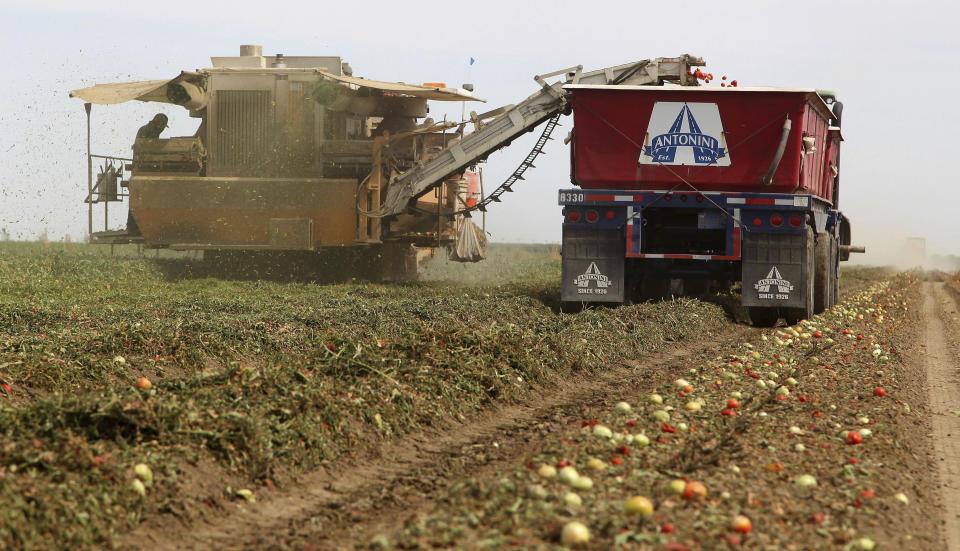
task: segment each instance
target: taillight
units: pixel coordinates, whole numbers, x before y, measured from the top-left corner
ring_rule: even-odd
[[[789,224],[793,227],[798,227],[802,225],[804,221],[803,217],[799,215],[792,215],[789,219]]]
[[[783,223],[783,217],[777,214],[775,214],[771,216],[770,221],[771,225],[775,227],[780,227]]]
[[[754,226],[758,226],[762,225],[762,220],[758,217],[753,220],[753,224]]]
[[[596,210],[588,210],[585,215],[586,221],[590,223],[594,223],[598,221],[599,215]]]
[[[615,218],[615,212],[611,210],[608,210],[606,213],[606,218],[609,220],[611,220]]]
[[[580,212],[576,210],[571,210],[567,212],[567,220],[570,222],[575,222],[579,221],[580,217]]]

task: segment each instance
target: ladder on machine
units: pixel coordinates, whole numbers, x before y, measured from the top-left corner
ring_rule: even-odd
[[[493,202],[501,202],[500,196],[506,192],[513,192],[512,185],[519,180],[524,180],[523,173],[529,168],[535,168],[533,161],[542,153],[547,141],[552,140],[551,134],[559,123],[560,112],[549,119],[540,137],[525,159],[505,181],[486,197],[482,198],[474,207],[459,212],[467,212],[471,210],[479,210],[486,213],[486,206]]]

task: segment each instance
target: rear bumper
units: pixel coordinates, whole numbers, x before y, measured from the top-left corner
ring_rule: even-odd
[[[631,286],[642,277],[747,281],[753,282],[767,279],[773,265],[788,273],[784,278],[802,279],[805,275],[799,245],[809,225],[818,232],[837,233],[841,213],[831,209],[830,203],[812,195],[730,193],[720,192],[674,192],[570,189],[560,191],[558,203],[564,208],[562,300],[597,302],[620,302]],[[782,304],[792,303],[798,293],[793,293]],[[758,291],[755,302],[762,303],[764,298]]]
[[[784,235],[801,235],[809,221],[820,232],[833,232],[839,213],[830,209],[829,203],[815,196],[807,195],[710,192],[677,192],[569,189],[560,191],[558,204],[564,208],[563,228],[604,230],[615,229],[622,231],[624,238],[623,254],[625,258],[715,261],[741,261],[743,236],[749,233]],[[696,221],[684,230],[689,232],[706,231],[723,232],[723,242],[706,247],[670,249],[655,245],[658,235],[674,230],[648,226],[648,222],[655,219],[647,213],[669,210],[686,211],[691,219],[696,215]],[[801,217],[799,225],[790,225],[790,219],[794,216]],[[773,225],[774,216],[780,216],[781,224]],[[591,212],[596,213],[596,219],[591,222]],[[568,215],[576,210],[576,217]]]

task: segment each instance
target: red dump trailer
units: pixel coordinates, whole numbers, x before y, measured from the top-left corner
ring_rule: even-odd
[[[838,209],[842,104],[830,93],[808,89],[573,85],[565,86],[575,118],[571,138],[571,182],[578,187],[559,191],[559,202],[563,209],[562,300],[571,303],[623,303],[678,294],[699,294],[713,285],[742,281],[742,300],[756,325],[772,325],[781,317],[793,324],[838,302],[839,263],[859,248],[850,246],[850,222]]]

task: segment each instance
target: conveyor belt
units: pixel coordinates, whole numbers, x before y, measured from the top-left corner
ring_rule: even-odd
[[[688,85],[696,85],[696,79],[687,75],[688,68],[705,65],[702,59],[685,55],[677,58],[659,58],[620,65],[586,73],[579,66],[534,77],[541,86],[540,90],[516,105],[505,107],[504,112],[458,142],[449,146],[432,158],[391,179],[387,187],[384,205],[378,212],[367,214],[373,217],[391,216],[407,211],[410,200],[423,194],[453,175],[484,159],[493,152],[510,144],[517,136],[534,128],[548,119],[553,119],[548,127],[551,132],[560,114],[567,111],[567,96],[562,87],[566,84],[638,85],[663,84],[666,80]],[[506,183],[485,199],[483,205],[498,201],[501,193],[510,191],[510,187],[532,163],[523,165],[514,174],[518,177]],[[566,78],[549,85],[544,79],[563,74]],[[542,151],[542,143],[530,153],[534,157]],[[546,132],[541,138],[545,144],[550,134]]]

